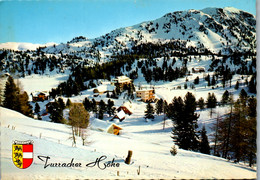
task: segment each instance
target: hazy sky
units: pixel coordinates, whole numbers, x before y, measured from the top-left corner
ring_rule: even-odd
[[[255,3],[256,5],[256,0],[57,0],[53,1],[49,0],[27,1],[20,1],[16,0],[8,1],[0,1],[0,43],[7,42],[23,42],[40,43],[55,42],[57,43],[70,41],[74,37],[82,35],[88,38],[94,38],[108,33],[112,30],[122,27],[130,26],[144,21],[153,20],[161,17],[167,13],[179,10],[197,9],[199,10],[208,7],[222,7],[230,6],[247,11],[253,14],[256,14]]]

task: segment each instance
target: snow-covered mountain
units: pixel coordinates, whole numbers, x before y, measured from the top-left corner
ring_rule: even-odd
[[[142,43],[165,43],[171,40],[179,40],[186,44],[186,48],[191,47],[204,47],[213,52],[217,53],[225,48],[229,47],[235,50],[242,51],[252,49],[255,53],[256,41],[256,21],[255,16],[244,11],[229,7],[223,9],[219,8],[207,8],[199,11],[199,10],[178,11],[171,13],[169,13],[158,19],[123,28],[117,29],[103,36],[93,39],[87,39],[81,36],[73,39],[65,44],[61,44],[45,48],[43,52],[52,53],[75,53],[84,57],[87,53],[93,54],[96,52],[100,52],[101,59],[108,60],[112,54],[117,54],[131,52],[131,48]]]
[[[114,30],[100,37],[93,39],[88,39],[82,36],[76,37],[66,43],[56,44],[47,44],[40,46],[39,44],[17,43],[8,43],[0,44],[0,70],[13,73],[19,72],[20,76],[25,76],[34,73],[47,74],[51,73],[45,68],[48,67],[51,72],[56,68],[58,72],[63,72],[67,69],[75,69],[75,66],[80,65],[83,67],[97,63],[108,62],[120,59],[117,57],[129,55],[136,59],[152,57],[154,58],[169,57],[176,57],[178,58],[191,55],[208,55],[242,57],[239,61],[234,62],[236,66],[242,64],[246,67],[250,67],[252,63],[247,63],[255,59],[256,51],[256,21],[255,16],[244,11],[229,7],[225,8],[208,8],[201,10],[196,10],[178,11],[169,13],[158,19]],[[217,69],[219,65],[217,61],[213,62],[216,58],[212,56],[212,63]],[[32,50],[28,52],[22,51],[27,49]],[[16,50],[15,52],[6,49]],[[254,57],[249,59],[248,56]],[[211,71],[215,69],[211,68]]]

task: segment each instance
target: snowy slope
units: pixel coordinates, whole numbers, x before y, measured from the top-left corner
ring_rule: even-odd
[[[12,42],[8,42],[6,43],[0,43],[0,49],[9,49],[17,51],[35,50],[39,47],[52,46],[57,43],[52,43],[40,44],[24,43]]]
[[[71,147],[70,128],[66,125],[40,121],[31,119],[13,111],[4,108],[0,108],[1,126],[1,174],[3,179],[39,179],[76,178],[113,178],[135,178],[208,178],[235,178],[256,178],[256,171],[244,165],[231,163],[224,159],[199,153],[178,149],[178,153],[175,157],[170,154],[169,149],[173,144],[170,137],[171,125],[170,121],[166,121],[166,129],[162,130],[161,118],[159,117],[151,122],[145,122],[139,115],[143,110],[142,106],[138,106],[135,111],[134,115],[124,121],[120,125],[123,129],[122,134],[117,136],[98,131],[92,128],[88,130],[88,140],[90,143],[86,146],[82,146],[80,138],[77,141],[77,147]],[[27,170],[20,170],[13,165],[11,157],[11,148],[14,140],[34,140],[34,162]],[[50,162],[70,162],[73,157],[75,162],[81,162],[84,166],[80,168],[62,168],[48,167],[44,169],[44,163],[37,158],[38,155],[51,156]],[[84,165],[103,155],[107,156],[107,161],[111,161],[114,157],[116,162],[120,163],[120,167],[115,168],[113,167],[101,170],[97,167],[87,168]],[[133,150],[132,165],[123,164],[128,150]],[[137,170],[140,166],[141,171],[140,175],[137,175]],[[116,175],[119,170],[119,176]]]

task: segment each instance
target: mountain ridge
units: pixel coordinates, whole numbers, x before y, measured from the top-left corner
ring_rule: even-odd
[[[226,57],[233,57],[227,62],[232,63],[238,68],[233,68],[235,72],[242,64],[250,69],[238,71],[244,73],[248,71],[253,72],[250,68],[252,64],[255,68],[256,44],[256,20],[254,15],[231,7],[225,8],[207,8],[200,10],[195,10],[177,11],[168,13],[161,17],[151,21],[146,21],[135,25],[117,29],[94,39],[89,39],[83,36],[76,37],[66,43],[54,44],[50,46],[39,47],[32,51],[26,52],[16,52],[0,49],[0,70],[7,72],[22,72],[23,76],[29,75],[33,72],[43,74],[47,72],[49,73],[56,69],[58,73],[68,70],[74,71],[76,67],[80,68],[87,67],[92,67],[97,64],[108,63],[115,61],[120,64],[125,63],[129,60],[129,63],[134,60],[145,59],[150,60],[156,58],[173,59],[177,58],[177,60],[183,61],[182,65],[186,66],[188,60],[197,59],[191,56],[209,56],[212,65],[207,69],[211,71],[218,69],[223,69],[223,63],[226,64]]]
[[[254,37],[256,32],[255,27],[256,22],[255,20],[255,16],[246,12],[232,7],[218,8],[210,8],[205,8],[201,10],[193,10],[193,9],[182,11],[177,11],[170,13],[168,13],[161,17],[150,21],[145,21],[135,25],[116,29],[102,36],[92,39],[88,39],[82,36],[76,37],[67,42],[67,47],[71,48],[75,51],[80,51],[84,48],[88,49],[91,46],[97,47],[97,44],[106,51],[112,48],[106,48],[106,46],[111,46],[116,45],[121,46],[122,49],[132,47],[132,41],[138,41],[138,43],[165,41],[171,39],[189,40],[192,42],[201,42],[209,49],[217,51],[222,48],[221,43],[224,44],[231,41],[230,39],[234,38],[233,43],[240,40],[245,41],[239,35],[240,31],[238,29],[230,30],[227,27],[233,24],[229,21],[233,19],[237,23],[235,27],[240,26],[247,32],[248,24],[254,28],[248,28],[253,32],[252,37]],[[56,49],[47,44],[42,46],[47,46],[44,51],[50,53],[58,53],[61,51],[64,53],[70,53],[64,46],[64,42],[59,44],[55,44]],[[119,42],[112,42],[117,41]]]

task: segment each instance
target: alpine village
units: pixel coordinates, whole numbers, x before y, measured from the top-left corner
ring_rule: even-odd
[[[99,179],[103,178],[116,179],[227,179],[256,179],[256,135],[256,24],[256,17],[250,13],[230,7],[224,8],[211,8],[171,12],[157,19],[114,30],[100,37],[89,39],[83,36],[76,37],[65,43],[39,46],[34,49],[32,44],[14,43],[11,49],[0,43],[0,80],[1,152],[2,175],[3,179],[11,179],[17,176],[28,179],[89,179]],[[31,167],[19,174],[12,162],[10,142],[18,140],[34,140],[34,161]],[[82,162],[82,167],[61,168],[53,167],[55,163],[73,162]],[[84,165],[88,162],[95,162],[96,157],[107,157],[99,164],[107,169],[101,170],[96,167],[89,168]],[[41,155],[49,156],[49,166],[43,169],[45,163],[38,158]]]

